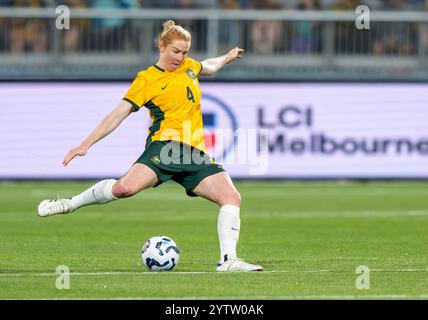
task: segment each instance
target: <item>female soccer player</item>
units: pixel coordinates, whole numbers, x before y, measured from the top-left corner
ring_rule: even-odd
[[[68,152],[63,161],[64,167],[77,156],[84,156],[90,147],[116,129],[127,116],[143,107],[147,108],[152,119],[144,152],[125,175],[118,180],[110,179],[100,181],[85,191],[69,199],[45,200],[38,205],[38,216],[43,217],[59,214],[70,213],[81,207],[92,204],[104,203],[132,196],[145,189],[156,186],[171,179],[182,185],[189,196],[200,196],[216,203],[220,208],[218,219],[218,232],[221,256],[216,271],[262,271],[262,266],[250,264],[237,258],[236,250],[240,227],[240,210],[241,198],[231,179],[221,166],[215,163],[205,151],[202,118],[200,101],[201,93],[197,76],[214,74],[226,64],[243,56],[243,50],[237,47],[231,50],[225,55],[198,62],[187,56],[191,45],[191,34],[186,30],[170,20],[163,24],[163,30],[156,39],[160,57],[156,64],[139,73],[121,102],[112,112],[103,119],[86,140]]]

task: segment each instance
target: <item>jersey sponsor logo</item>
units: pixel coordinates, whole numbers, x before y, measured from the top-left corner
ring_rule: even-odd
[[[187,75],[192,79],[196,79],[196,75],[191,69],[187,69],[186,72]]]

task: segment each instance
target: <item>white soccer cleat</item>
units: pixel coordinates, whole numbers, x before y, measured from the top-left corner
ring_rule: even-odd
[[[263,271],[263,267],[259,266],[261,265],[256,265],[248,263],[240,259],[230,259],[221,264],[219,263],[216,270],[222,272],[248,272],[259,271]]]
[[[51,216],[57,214],[65,214],[71,212],[71,211],[68,205],[67,206],[68,199],[63,199],[59,198],[55,200],[44,200],[39,204],[37,208],[37,212],[38,216],[42,217],[46,217]]]

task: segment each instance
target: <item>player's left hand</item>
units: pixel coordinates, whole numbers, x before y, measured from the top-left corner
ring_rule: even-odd
[[[62,163],[64,167],[68,165],[68,163],[72,160],[77,156],[83,156],[87,154],[88,148],[87,148],[83,146],[77,146],[79,147],[72,148],[66,155]]]
[[[242,58],[244,53],[244,49],[237,47],[233,48],[235,49],[230,50],[227,54],[227,63],[228,63],[236,59],[241,58]]]

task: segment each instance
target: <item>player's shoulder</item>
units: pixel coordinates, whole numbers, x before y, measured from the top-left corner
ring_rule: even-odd
[[[185,68],[189,68],[192,69],[197,75],[202,70],[202,66],[201,62],[195,59],[190,57],[186,57],[185,61]]]
[[[141,70],[138,72],[136,77],[141,78],[149,78],[153,72],[151,69],[152,69],[152,66],[149,67],[145,69]]]
[[[155,67],[156,66],[151,66],[146,69],[139,71],[136,76],[136,79],[143,80],[146,82],[150,82],[154,80],[155,78],[159,76],[159,75]]]
[[[193,65],[201,63],[198,60],[188,56],[185,59],[185,63]]]

